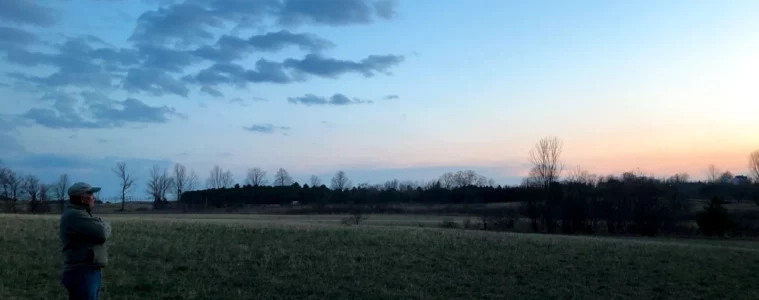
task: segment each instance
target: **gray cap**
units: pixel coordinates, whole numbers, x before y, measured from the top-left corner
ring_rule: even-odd
[[[69,197],[70,196],[77,196],[85,194],[89,192],[95,193],[100,191],[102,189],[99,187],[94,187],[89,184],[82,182],[77,182],[72,185],[68,190]]]

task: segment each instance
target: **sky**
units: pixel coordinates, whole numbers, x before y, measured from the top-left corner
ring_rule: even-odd
[[[682,1],[322,0],[0,0],[0,159],[4,165],[51,183],[61,174],[103,187],[102,197],[116,196],[119,184],[111,169],[123,160],[139,179],[132,196],[145,196],[144,183],[153,164],[167,169],[177,162],[193,169],[203,181],[214,164],[230,171],[241,184],[249,167],[265,168],[270,177],[281,167],[303,184],[313,173],[326,183],[337,170],[344,170],[354,183],[381,183],[388,179],[431,180],[448,171],[474,170],[502,184],[517,184],[529,170],[528,151],[541,138],[554,135],[563,141],[562,161],[567,168],[578,166],[601,175],[638,170],[661,177],[685,171],[695,179],[704,178],[709,163],[737,174],[746,173],[749,153],[759,148],[759,21],[759,1]]]

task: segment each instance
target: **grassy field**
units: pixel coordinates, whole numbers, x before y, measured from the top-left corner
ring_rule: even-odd
[[[365,225],[350,227],[337,225],[337,216],[172,215],[110,215],[103,217],[113,224],[114,235],[108,243],[111,263],[104,273],[104,299],[507,299],[759,299],[759,244],[755,242],[660,239],[624,239],[483,232],[415,226],[419,222],[440,222],[434,217],[385,216],[368,220]],[[60,256],[57,235],[57,216],[0,215],[0,299],[66,299],[59,283]]]

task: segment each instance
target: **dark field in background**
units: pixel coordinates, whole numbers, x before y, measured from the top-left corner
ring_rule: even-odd
[[[112,263],[105,272],[104,299],[419,299],[680,299],[759,299],[759,243],[731,241],[720,242],[654,239],[640,240],[503,233],[400,226],[405,219],[385,217],[389,226],[376,226],[368,221],[365,225],[348,227],[317,219],[290,217],[273,220],[241,215],[189,215],[175,217],[140,215],[112,215],[103,218],[112,222],[114,234],[108,245]],[[65,299],[64,291],[58,282],[60,263],[56,216],[0,215],[0,289],[0,299]]]

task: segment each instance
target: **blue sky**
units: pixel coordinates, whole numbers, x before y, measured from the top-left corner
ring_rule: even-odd
[[[446,171],[473,169],[504,184],[515,184],[528,171],[527,152],[536,141],[549,134],[563,139],[565,165],[580,165],[600,175],[639,168],[661,176],[685,171],[699,179],[709,163],[739,174],[745,172],[748,152],[758,148],[759,102],[755,78],[759,78],[759,4],[755,1],[569,1],[293,0],[198,0],[176,1],[150,0],[8,0],[0,2],[0,137],[0,160],[19,172],[35,174],[49,182],[65,171],[76,181],[87,181],[104,187],[103,196],[116,194],[117,181],[110,170],[117,161],[126,161],[143,183],[150,166],[183,163],[204,179],[214,164],[231,170],[240,183],[249,167],[262,167],[272,174],[282,166],[300,183],[314,173],[325,182],[340,168],[355,182],[379,183],[389,179],[429,180]],[[145,188],[141,185],[133,193],[139,197]]]

